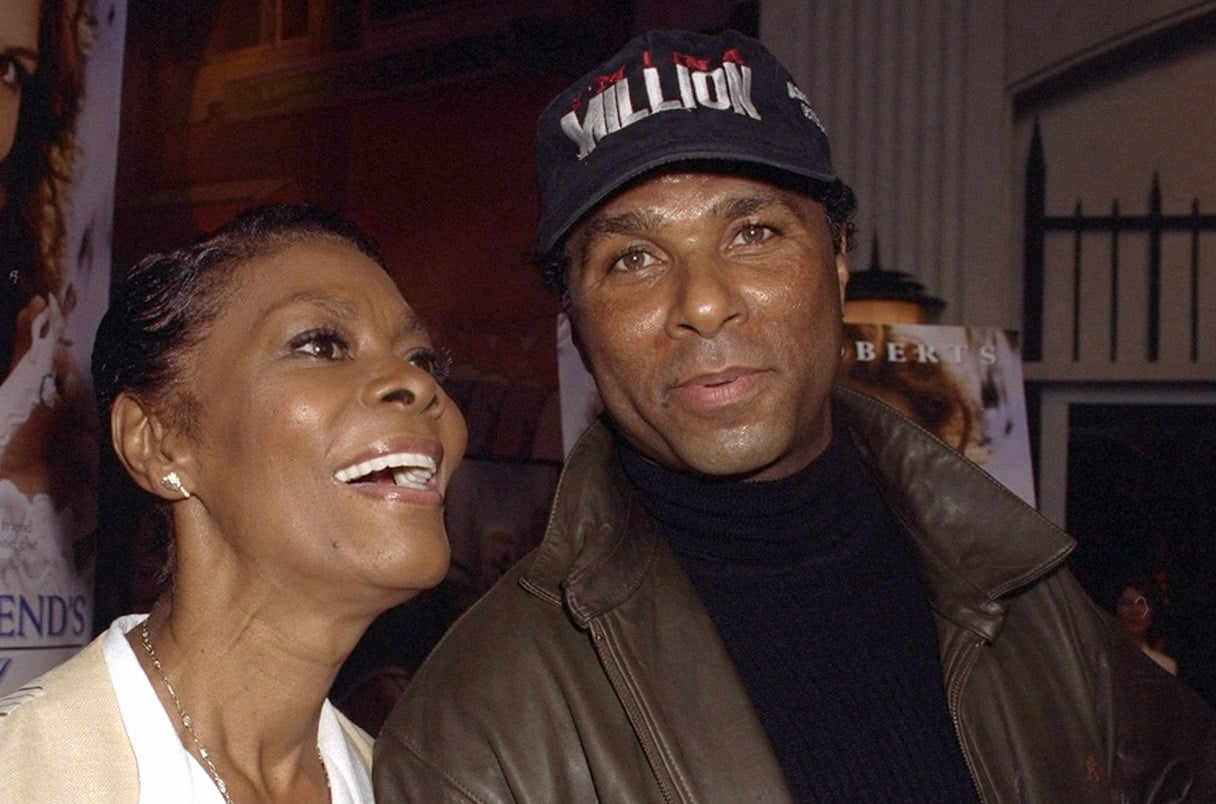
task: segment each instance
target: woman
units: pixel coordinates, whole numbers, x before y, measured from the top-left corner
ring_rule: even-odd
[[[1154,625],[1154,612],[1160,599],[1159,590],[1154,579],[1138,579],[1127,584],[1121,589],[1114,607],[1114,612],[1121,627],[1145,654],[1170,674],[1177,676],[1177,660],[1160,650],[1160,643],[1151,640],[1149,635]]]
[[[467,440],[463,419],[438,384],[442,366],[422,324],[398,292],[376,247],[347,222],[309,207],[275,206],[250,211],[205,239],[173,253],[146,258],[129,273],[99,329],[93,359],[96,392],[118,458],[135,484],[168,506],[173,532],[170,582],[148,616],[123,616],[80,654],[9,698],[0,721],[0,801],[370,801],[370,739],[324,700],[334,676],[374,617],[443,579],[449,561],[442,497]]]

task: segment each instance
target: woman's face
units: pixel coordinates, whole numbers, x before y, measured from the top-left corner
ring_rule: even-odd
[[[191,454],[182,480],[202,505],[210,527],[231,545],[236,569],[266,588],[324,589],[329,601],[336,595],[406,598],[441,581],[447,571],[449,551],[443,520],[444,492],[466,446],[466,428],[460,413],[438,384],[434,372],[438,363],[426,330],[383,269],[351,246],[309,239],[235,268],[232,295],[192,358],[183,384],[195,402],[190,432],[183,440]]]
[[[34,72],[38,62],[38,40],[40,16],[40,0],[0,0],[0,161],[7,157],[12,147],[17,127],[22,87],[26,79]]]
[[[1123,589],[1116,603],[1116,615],[1120,624],[1128,634],[1137,639],[1142,639],[1152,623],[1152,612],[1145,596],[1140,590],[1132,586],[1128,586]]]

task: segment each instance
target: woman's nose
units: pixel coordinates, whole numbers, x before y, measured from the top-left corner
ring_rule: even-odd
[[[437,411],[441,408],[443,396],[436,379],[430,372],[401,357],[394,357],[386,361],[379,374],[367,384],[366,399],[370,406],[383,405],[396,405],[404,410],[427,411]]]

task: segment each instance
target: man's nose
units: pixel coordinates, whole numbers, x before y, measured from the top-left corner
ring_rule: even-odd
[[[728,266],[719,259],[710,256],[688,261],[679,268],[669,320],[669,334],[675,338],[693,334],[706,338],[714,338],[727,323],[742,318],[745,308]]]

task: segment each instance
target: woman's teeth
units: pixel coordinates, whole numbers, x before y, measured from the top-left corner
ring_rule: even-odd
[[[401,486],[419,489],[424,488],[434,474],[434,469],[429,469],[416,468],[407,470],[397,470],[392,473],[396,485]]]
[[[333,476],[342,483],[363,482],[374,482],[372,475],[387,471],[396,485],[422,490],[433,477],[437,469],[436,461],[428,455],[413,453],[396,453],[377,457],[339,470]]]

